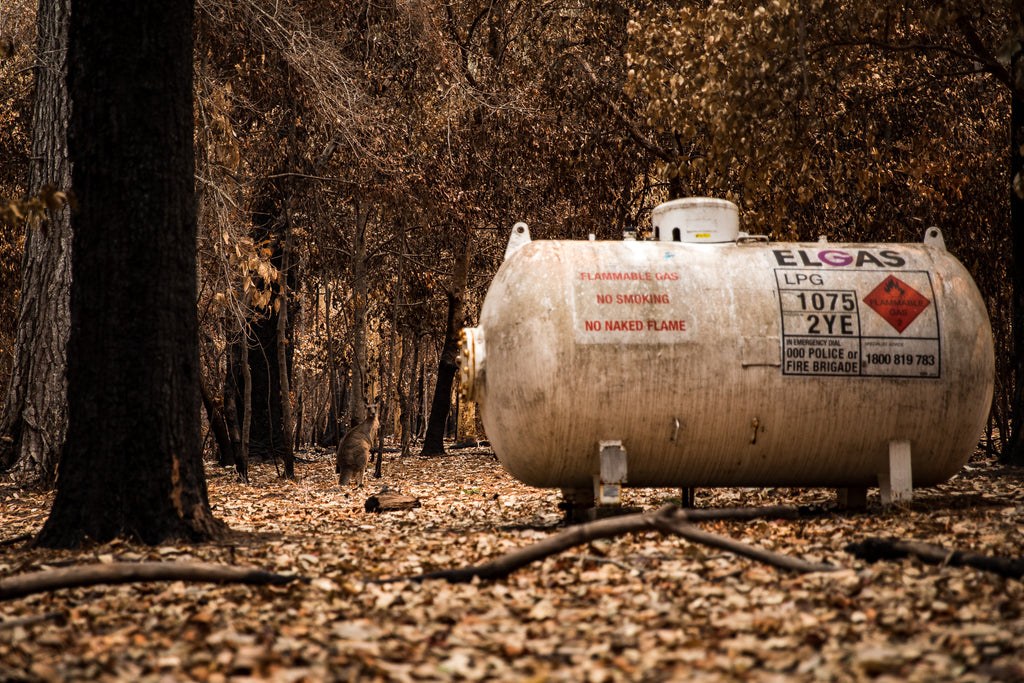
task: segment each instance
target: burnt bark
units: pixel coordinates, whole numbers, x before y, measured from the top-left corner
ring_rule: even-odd
[[[280,390],[279,398],[281,407],[281,426],[282,444],[281,448],[284,468],[283,475],[284,479],[294,479],[294,455],[291,389],[288,370],[290,363],[288,325],[289,296],[288,277],[290,261],[290,222],[287,218],[284,228],[286,235],[283,247],[282,267],[285,275],[281,280],[281,291],[278,297],[279,304],[276,308],[277,322],[276,356]]]
[[[278,315],[271,311],[266,315],[249,321],[248,349],[248,369],[251,380],[251,409],[249,439],[249,454],[251,459],[258,461],[271,461],[283,457],[283,448],[284,439],[282,425],[280,368],[277,355]]]
[[[223,535],[228,528],[211,514],[203,470],[200,416],[198,325],[196,311],[196,218],[192,122],[192,1],[176,0],[160,3],[77,4],[69,22],[68,87],[74,105],[69,128],[69,148],[78,209],[73,216],[71,327],[68,343],[68,428],[52,510],[35,542],[42,547],[70,547],[122,537],[152,545],[176,540],[203,541]]]
[[[66,207],[51,209],[40,223],[27,226],[16,339],[10,382],[7,389],[4,412],[0,419],[0,471],[14,468],[21,485],[52,488],[67,427],[66,388],[66,348],[70,325],[71,240],[70,208]],[[38,31],[36,77],[32,133],[32,152],[29,173],[29,193],[35,196],[47,185],[65,193],[71,186],[71,167],[67,149],[67,122],[70,115],[70,100],[66,85],[69,0],[39,1],[37,16]]]
[[[248,483],[247,464],[245,459],[241,457],[240,445],[232,439],[231,432],[226,416],[227,412],[222,401],[218,400],[200,376],[200,386],[202,399],[209,423],[214,434],[220,456],[219,461],[222,465],[234,465],[241,482]]]
[[[426,458],[445,454],[444,437],[448,416],[451,410],[451,400],[455,377],[458,371],[459,335],[464,317],[466,287],[468,283],[468,274],[472,245],[471,239],[467,237],[458,250],[451,288],[448,293],[448,309],[447,313],[445,339],[440,358],[435,388],[423,446],[420,455]]]
[[[347,407],[347,427],[351,428],[365,420],[367,400],[368,367],[366,334],[367,330],[368,297],[369,291],[366,268],[367,262],[367,241],[370,219],[369,213],[356,201],[352,246],[352,283],[353,295],[352,354],[351,381]]]
[[[1011,98],[1010,137],[1010,221],[1011,225],[1013,298],[1012,315],[1012,339],[1014,380],[1011,409],[1012,417],[1012,437],[1008,447],[1004,448],[1000,459],[1007,464],[1024,464],[1024,99],[1012,93]],[[1020,50],[1016,59],[1024,61],[1024,50]]]
[[[245,403],[244,397],[246,388],[246,382],[242,359],[243,344],[241,340],[241,333],[236,331],[235,340],[229,344],[226,355],[226,367],[223,391],[223,412],[232,450],[247,471],[247,459],[242,437],[242,425],[244,418],[242,414],[242,407]],[[229,454],[222,453],[222,457],[219,461],[220,466],[227,466],[234,463],[226,458]],[[225,320],[225,330],[231,329],[231,320]]]
[[[333,300],[331,283],[326,283],[325,288],[325,326],[326,334],[329,388],[328,396],[329,406],[329,412],[327,426],[320,439],[320,446],[336,446],[340,439],[338,434],[340,417],[339,376],[336,350],[334,345],[332,315],[332,306]]]
[[[398,399],[400,414],[401,444],[401,457],[406,457],[411,453],[412,431],[412,415],[414,400],[414,371],[417,345],[411,327],[404,327],[402,333],[401,358],[397,384]]]

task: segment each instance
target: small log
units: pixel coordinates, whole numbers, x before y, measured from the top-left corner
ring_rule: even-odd
[[[194,562],[117,562],[109,564],[84,565],[41,571],[0,579],[0,601],[58,589],[105,584],[117,584],[152,581],[178,581],[283,585],[298,580],[307,583],[309,579],[293,575],[283,575],[255,569]]]
[[[382,491],[368,498],[365,503],[365,511],[369,513],[378,513],[412,509],[421,507],[419,499],[411,496],[392,491]]]
[[[1009,578],[1021,579],[1024,575],[1024,558],[1008,558],[971,553],[913,540],[885,539],[871,536],[860,543],[850,543],[845,549],[856,557],[869,562],[880,560],[901,559],[908,556],[916,557],[925,563],[943,566],[967,566],[996,573]]]

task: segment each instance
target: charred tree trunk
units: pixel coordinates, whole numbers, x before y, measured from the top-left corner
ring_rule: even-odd
[[[283,440],[280,397],[281,387],[277,354],[277,315],[271,312],[266,316],[250,321],[250,331],[248,350],[248,367],[251,378],[251,420],[249,433],[250,457],[257,461],[272,461],[283,456],[282,450]]]
[[[397,381],[397,389],[400,414],[401,458],[409,455],[411,451],[412,429],[413,392],[409,390],[413,387],[415,360],[415,342],[411,327],[403,328],[400,366]]]
[[[1024,464],[1024,99],[1011,93],[1010,144],[1010,211],[1013,275],[1012,345],[1014,376],[1012,410],[1012,438],[1008,447],[1004,448],[1001,459],[1008,464]],[[1024,55],[1018,54],[1018,60],[1024,61]]]
[[[159,3],[76,4],[69,27],[69,93],[74,104],[68,134],[78,208],[73,217],[71,328],[68,343],[68,428],[53,506],[36,542],[45,547],[77,547],[87,540],[102,543],[121,536],[151,545],[179,539],[202,541],[222,535],[227,528],[211,514],[203,470],[200,413],[198,327],[196,311],[196,219],[192,122],[192,1],[178,0]]]
[[[444,454],[444,437],[447,421],[451,408],[451,400],[455,377],[458,371],[459,335],[464,316],[464,303],[472,244],[471,239],[467,237],[457,252],[452,284],[448,296],[448,309],[444,344],[440,357],[436,383],[421,456],[430,457]]]
[[[367,235],[369,223],[369,213],[357,202],[355,208],[355,222],[353,234],[352,279],[353,299],[352,348],[351,384],[347,415],[347,428],[364,422],[367,400],[367,380],[368,368],[366,334],[368,299],[368,286],[366,270],[367,252]]]
[[[215,396],[200,376],[200,387],[202,399],[209,423],[217,443],[221,461],[227,462],[235,466],[239,479],[248,484],[247,469],[244,462],[235,448],[235,444],[231,438],[223,404]]]
[[[397,334],[399,311],[401,306],[403,286],[405,241],[404,240],[405,231],[401,228],[401,236],[402,254],[399,258],[398,263],[389,342],[387,352],[387,372],[383,398],[380,400],[382,416],[381,421],[382,427],[378,432],[374,476],[379,479],[382,475],[382,468],[384,441],[385,433],[393,431],[395,411],[397,405],[394,388],[396,375],[399,371],[399,363],[396,355],[398,339]]]
[[[241,430],[240,434],[241,440],[241,456],[247,464],[249,460],[251,424],[252,418],[252,379],[249,361],[249,347],[247,331],[243,320],[243,326],[240,353],[240,366],[242,382]]]
[[[244,346],[244,341],[240,341],[241,333],[237,330],[234,334],[240,337],[228,345],[223,393],[224,399],[223,410],[230,440],[232,444],[232,452],[237,458],[236,462],[222,460],[218,463],[222,466],[234,464],[247,472],[247,460],[246,453],[243,447],[242,430],[243,416],[241,410],[244,403],[244,393],[246,382],[243,376],[242,353]],[[230,329],[229,320],[225,320],[225,331]]]
[[[15,468],[21,485],[52,488],[56,476],[57,464],[67,428],[66,387],[66,345],[70,328],[71,234],[70,209],[63,207],[49,211],[42,223],[27,228],[16,341],[11,378],[7,391],[4,412],[0,419],[0,470]],[[70,113],[70,100],[66,85],[69,0],[39,1],[37,14],[39,63],[36,68],[29,192],[36,195],[47,185],[65,192],[71,187],[71,165],[68,157],[66,128]]]
[[[337,354],[333,339],[332,305],[333,307],[332,288],[329,282],[326,286],[325,299],[325,326],[327,342],[328,368],[330,386],[328,395],[329,407],[328,426],[320,440],[320,446],[336,446],[340,439],[338,432],[340,415],[339,385]]]
[[[286,217],[284,229],[286,234],[282,251],[282,266],[283,274],[280,285],[279,304],[276,308],[277,318],[276,357],[279,378],[282,433],[282,454],[284,466],[283,477],[287,479],[294,479],[294,459],[292,407],[290,383],[288,370],[290,366],[288,348],[288,334],[289,288],[288,284],[290,265],[291,234],[290,225],[290,217]]]

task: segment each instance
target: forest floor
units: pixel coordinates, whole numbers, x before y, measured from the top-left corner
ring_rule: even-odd
[[[249,537],[224,545],[145,547],[116,542],[75,552],[33,550],[24,543],[0,544],[0,579],[48,567],[120,561],[197,560],[303,575],[313,580],[277,586],[160,582],[64,589],[0,602],[0,680],[36,681],[377,681],[497,680],[532,681],[1023,681],[1024,673],[1024,590],[1021,581],[972,568],[927,565],[914,558],[868,564],[847,553],[845,545],[872,536],[914,539],[978,553],[1019,558],[1024,547],[1024,471],[1005,469],[979,455],[946,485],[916,491],[912,505],[884,513],[873,490],[866,513],[836,512],[831,491],[816,489],[711,489],[698,491],[697,507],[796,505],[815,508],[798,519],[703,523],[705,529],[790,555],[841,567],[833,573],[796,574],[653,531],[593,542],[516,571],[507,579],[451,585],[443,581],[376,583],[369,580],[477,564],[548,537],[562,528],[558,492],[529,488],[510,478],[487,449],[468,449],[433,459],[387,457],[381,482],[368,475],[364,489],[338,487],[331,453],[306,450],[295,481],[279,480],[273,465],[253,465],[251,486],[238,484],[233,473],[209,466],[209,491],[216,515]],[[39,530],[52,500],[0,482],[0,542]],[[419,509],[377,514],[363,512],[364,501],[383,484],[421,499]],[[678,490],[625,490],[625,504],[655,510]]]

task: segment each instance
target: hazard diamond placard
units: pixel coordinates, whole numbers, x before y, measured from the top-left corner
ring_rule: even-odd
[[[894,328],[901,334],[930,304],[930,300],[909,285],[893,275],[889,275],[862,300],[875,311]]]

